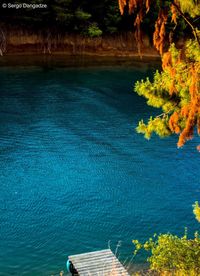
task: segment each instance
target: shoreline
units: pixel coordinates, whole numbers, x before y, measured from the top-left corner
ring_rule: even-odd
[[[48,56],[61,56],[59,55],[70,56],[78,57],[82,56],[105,57],[135,57],[139,58],[143,57],[148,58],[152,58],[161,59],[160,55],[153,50],[154,49],[148,49],[150,50],[145,50],[141,52],[141,56],[137,51],[91,51],[85,51],[74,54],[68,51],[58,50],[51,53],[44,53],[37,51],[20,51],[12,50],[14,51],[9,51],[3,54],[2,57],[9,56],[14,56],[18,55],[20,56],[24,55],[28,56],[32,55],[39,56],[37,55]]]
[[[15,51],[4,53],[0,58],[10,56],[40,56],[49,57],[60,56],[81,57],[93,57],[118,58],[125,58],[132,57],[141,59],[143,58],[156,59],[160,60],[161,58],[159,54],[154,51],[145,51],[141,52],[141,55],[137,54],[139,53],[134,51],[135,52],[128,51],[128,52],[121,50],[123,51],[116,51],[118,52],[110,51],[112,52],[104,51],[93,52],[88,51],[72,54],[71,52],[63,51],[55,51],[51,53],[45,53],[34,51],[24,51],[26,52],[19,51]]]
[[[15,66],[36,66],[48,68],[59,67],[70,67],[74,68],[79,67],[100,67],[98,68],[107,67],[136,67],[139,69],[143,70],[144,68],[148,68],[156,66],[160,66],[161,62],[160,56],[149,53],[144,53],[142,58],[135,52],[131,54],[127,55],[108,55],[104,53],[94,53],[88,52],[81,54],[73,55],[69,53],[58,51],[51,54],[46,54],[31,52],[27,52],[21,53],[16,53],[14,52],[5,54],[5,55],[0,57],[0,67]]]
[[[51,34],[44,36],[37,32],[31,33],[23,29],[15,30],[8,30],[5,31],[5,42],[0,49],[0,53],[4,56],[17,55],[21,56],[22,55],[26,56],[33,55],[56,56],[62,55],[67,56],[75,56],[107,57],[132,57],[137,59],[141,59],[140,54],[138,51],[138,44],[132,32],[119,33],[114,35],[107,35],[93,38],[84,36],[79,34],[65,34],[61,35],[57,34]],[[161,59],[160,55],[156,49],[153,46],[148,37],[145,34],[141,43],[141,54],[143,58],[154,59]]]

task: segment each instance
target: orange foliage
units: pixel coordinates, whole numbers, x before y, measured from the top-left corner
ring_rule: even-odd
[[[150,4],[151,0],[146,0],[146,12],[147,14],[150,8]]]
[[[178,147],[182,147],[185,143],[188,140],[192,139],[193,135],[193,133],[195,122],[195,114],[194,110],[191,110],[189,113],[189,115],[187,119],[185,128],[184,129],[181,133],[179,137],[179,139],[177,145]]]
[[[181,116],[187,118],[189,114],[190,109],[190,105],[186,105],[182,107],[180,112]]]
[[[122,14],[124,14],[124,10],[126,5],[128,6],[128,10],[129,14],[131,14],[135,11],[134,10],[138,9],[138,10],[135,21],[134,20],[135,32],[135,38],[137,43],[138,49],[139,54],[141,54],[141,50],[140,52],[142,42],[141,31],[141,23],[143,19],[144,9],[143,11],[144,3],[145,3],[146,10],[146,14],[149,10],[150,8],[150,1],[152,0],[146,0],[145,2],[142,0],[118,0],[120,12]]]
[[[169,91],[170,96],[172,96],[172,95],[177,93],[177,90],[175,85],[175,81],[173,78]]]
[[[179,116],[177,112],[174,112],[171,116],[169,120],[169,127],[171,131],[176,133],[176,134],[180,133],[180,129],[178,125],[179,117]]]
[[[128,8],[129,14],[133,13],[138,7],[139,9],[140,11],[143,7],[145,3],[146,13],[149,11],[150,7],[151,0],[144,0],[146,1],[142,0],[118,0],[120,12],[122,14],[124,13],[124,9],[127,4]]]
[[[137,16],[135,20],[134,25],[136,27],[135,34],[135,38],[137,42],[137,44],[139,55],[141,55],[141,47],[142,41],[141,30],[140,28],[143,16],[142,11],[142,9],[141,9]]]
[[[179,134],[178,147],[182,147],[187,140],[191,139],[193,135],[194,127],[197,125],[198,134],[200,134],[200,86],[200,65],[193,65],[193,63],[189,61],[186,70],[188,70],[188,65],[190,69],[190,74],[187,79],[191,79],[191,75],[192,77],[191,83],[189,86],[189,91],[190,101],[186,105],[179,108],[170,116],[169,121],[169,127],[172,132]],[[177,12],[178,1],[176,1],[175,4],[171,3],[170,9],[166,8],[164,9],[160,8],[157,19],[155,23],[155,30],[153,36],[153,43],[155,47],[163,57],[162,60],[162,64],[163,70],[168,70],[171,78],[171,85],[169,88],[169,96],[174,96],[174,94],[177,94],[176,83],[180,86],[180,84],[183,88],[186,84],[186,80],[182,78],[182,76],[176,72],[176,66],[183,61],[186,57],[184,48],[180,51],[177,59],[172,65],[172,57],[170,52],[164,53],[164,45],[166,34],[166,24],[168,19],[168,15],[171,9],[172,17],[171,19],[176,25],[177,23],[178,10]],[[137,10],[136,18],[134,23],[135,29],[135,36],[138,46],[138,50],[140,54],[141,42],[142,42],[141,33],[141,24],[143,19],[144,11],[148,12],[151,4],[151,0],[118,0],[121,14],[124,14],[124,9],[127,4],[128,10],[130,14]],[[198,146],[198,150],[200,151],[200,146]],[[185,126],[183,129],[183,125]]]
[[[191,84],[189,89],[190,97],[190,103],[187,105],[181,108],[180,113],[181,116],[186,120],[185,127],[181,133],[179,137],[178,143],[178,147],[182,147],[186,141],[191,139],[193,136],[194,128],[197,123],[197,131],[199,135],[200,133],[200,121],[199,117],[200,109],[200,96],[198,86],[200,81],[199,74],[199,73],[193,65],[191,65],[191,69],[190,72],[192,76],[192,79]]]
[[[118,0],[120,11],[122,15],[124,13],[124,9],[127,4],[128,8],[129,14],[132,14],[138,7],[141,10],[143,8],[144,2],[145,4],[146,9],[146,13],[148,12],[150,8],[150,4],[151,0],[145,0],[147,1],[141,0]]]
[[[190,99],[189,103],[173,113],[169,119],[169,128],[173,133],[180,134],[178,142],[178,147],[182,147],[186,141],[192,139],[195,125],[197,125],[197,131],[200,135],[200,94],[199,90],[200,76],[199,64],[195,66],[193,63],[189,63],[189,71],[191,82],[189,87],[189,91]],[[171,95],[176,92],[175,82],[176,74],[176,66],[181,60],[185,53],[181,52],[176,62],[176,64],[172,64],[171,52],[168,52],[163,55],[163,65],[162,63],[163,70],[169,70],[172,82],[170,87],[169,94]],[[180,125],[181,121],[185,121],[185,128],[181,131]],[[198,149],[200,150],[200,145]]]
[[[132,14],[135,8],[136,10],[138,3],[138,1],[136,0],[129,0],[129,14]]]
[[[167,67],[171,67],[172,65],[172,59],[171,54],[168,50],[168,52],[164,53],[162,61],[162,67],[164,71]]]
[[[171,8],[172,17],[171,21],[177,24],[177,18],[178,14],[176,6],[177,6],[178,6],[178,2],[176,2],[176,5],[172,3],[169,10],[169,8],[162,9],[161,7],[159,12],[158,17],[155,23],[155,29],[153,37],[153,41],[154,45],[161,55],[163,54],[164,42],[166,33],[166,29],[165,26],[167,22],[168,15]],[[118,0],[120,12],[122,14],[124,14],[124,10],[126,5],[128,8],[129,14],[131,14],[136,10],[137,10],[137,14],[134,25],[137,27],[137,32],[140,27],[143,17],[144,10],[146,10],[146,13],[148,13],[152,1],[150,0]],[[172,35],[171,38],[169,36],[169,40],[172,40]],[[141,46],[140,45],[139,41],[137,41],[139,46]],[[136,38],[137,40],[137,35]]]
[[[177,11],[176,7],[172,4],[171,5],[171,9],[172,17],[171,21],[175,23],[176,25],[177,23]]]
[[[159,52],[162,56],[163,54],[164,47],[165,35],[165,26],[167,22],[168,14],[169,13],[165,10],[160,10],[158,17],[155,23],[155,30],[153,36],[153,43],[155,47]]]
[[[125,6],[126,6],[127,2],[127,0],[118,0],[119,7],[121,15],[123,15]]]

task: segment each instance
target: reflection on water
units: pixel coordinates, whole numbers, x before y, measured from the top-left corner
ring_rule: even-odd
[[[133,249],[131,239],[146,239],[155,232],[183,233],[185,225],[192,233],[198,226],[192,214],[192,204],[198,199],[200,182],[199,155],[195,149],[196,139],[187,144],[183,150],[176,150],[176,136],[161,140],[156,137],[147,142],[133,130],[140,118],[147,118],[156,111],[146,106],[145,101],[132,92],[133,83],[153,71],[152,67],[146,64],[145,66],[130,67],[132,66],[73,68],[51,66],[51,70],[38,67],[1,67],[0,72],[0,195],[0,275],[52,275],[64,269],[67,255],[106,248],[110,239],[113,250],[119,240],[123,241],[120,251],[122,260],[132,256]]]

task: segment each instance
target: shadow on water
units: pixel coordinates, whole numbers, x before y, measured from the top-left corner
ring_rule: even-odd
[[[82,56],[58,55],[29,55],[25,56],[19,55],[8,55],[0,58],[0,66],[18,66],[16,67],[23,66],[38,66],[46,70],[50,70],[56,67],[65,67],[63,68],[70,67],[80,67],[78,68],[85,67],[100,67],[105,66],[109,67],[114,66],[124,66],[129,67],[129,66],[143,69],[145,68],[150,68],[155,67],[155,63],[158,66],[160,63],[160,57],[143,57],[142,59],[139,57],[118,57]]]

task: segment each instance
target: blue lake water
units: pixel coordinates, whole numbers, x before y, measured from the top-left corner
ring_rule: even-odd
[[[156,232],[171,232],[175,234],[183,234],[185,225],[190,233],[200,228],[192,213],[192,204],[199,199],[200,185],[200,171],[199,166],[200,156],[196,149],[198,142],[197,137],[182,149],[176,149],[177,136],[164,139],[153,137],[149,142],[135,132],[135,128],[139,119],[148,117],[160,112],[147,106],[144,100],[131,91],[136,80],[152,74],[153,70],[152,66],[120,66],[73,68],[56,66],[49,68],[34,66],[19,66],[0,67],[0,275],[57,275],[61,270],[65,270],[65,263],[68,255],[107,248],[109,240],[114,251],[117,243],[121,240],[120,255],[122,260],[130,260],[133,250],[132,239],[139,239],[143,241]],[[142,262],[141,256],[135,263]]]

